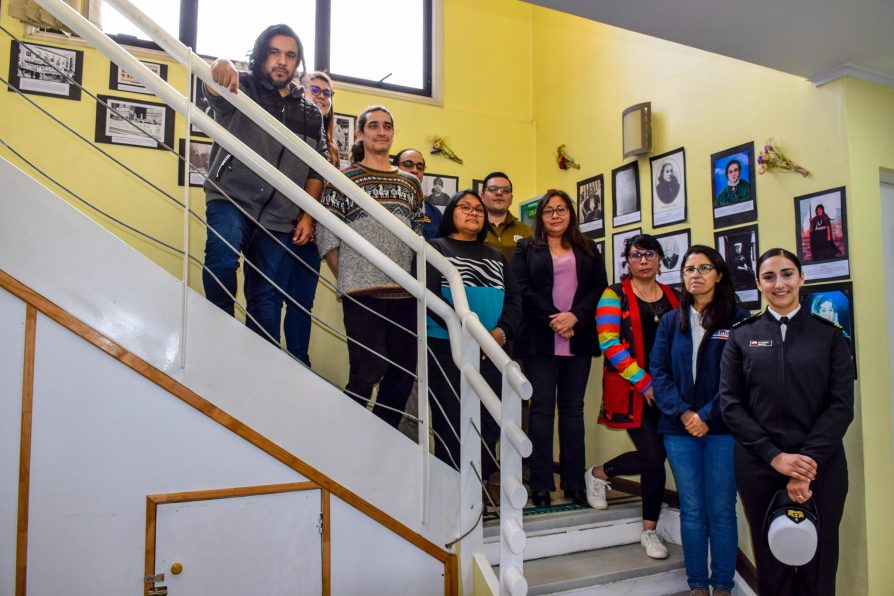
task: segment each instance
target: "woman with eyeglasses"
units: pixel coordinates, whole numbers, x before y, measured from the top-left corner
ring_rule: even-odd
[[[611,285],[604,292],[597,305],[597,330],[600,347],[604,355],[603,398],[598,421],[610,428],[625,429],[636,448],[586,472],[587,499],[591,507],[601,510],[607,508],[606,493],[611,476],[641,475],[643,528],[641,544],[649,557],[661,559],[668,557],[668,551],[656,531],[666,479],[664,444],[658,432],[658,423],[661,413],[655,404],[651,377],[648,373],[650,354],[661,317],[679,305],[673,289],[657,282],[660,260],[664,255],[661,244],[652,235],[637,235],[625,241],[624,256],[628,271],[621,283]]]
[[[459,270],[471,309],[500,345],[514,338],[521,320],[521,297],[508,262],[499,251],[484,244],[487,233],[487,211],[479,195],[470,189],[456,193],[445,208],[438,237],[429,241],[430,245],[454,264]],[[456,468],[459,462],[460,403],[458,398],[460,386],[460,372],[453,362],[447,330],[442,319],[429,312],[427,324],[430,351],[428,368],[431,399],[432,428],[436,434],[435,456]],[[428,264],[426,275],[427,288],[453,305],[451,290],[440,271]],[[494,454],[500,428],[483,406],[481,412],[482,437],[490,452]],[[501,374],[489,359],[481,361],[480,372],[497,395],[501,395]],[[488,453],[482,452],[482,478],[484,482],[497,468],[496,463]]]
[[[604,261],[593,243],[581,235],[570,197],[562,190],[549,190],[538,203],[531,237],[519,241],[512,262],[512,268],[522,293],[524,317],[521,332],[514,346],[514,356],[520,358],[533,390],[529,419],[529,434],[534,447],[529,461],[532,501],[535,507],[545,507],[551,504],[550,492],[555,490],[553,470],[553,435],[557,405],[559,421],[559,455],[562,488],[566,497],[581,505],[587,505],[584,480],[585,458],[583,403],[592,357],[600,355],[595,322],[596,304],[607,284]]]
[[[734,456],[735,440],[722,420],[719,403],[720,362],[733,324],[749,317],[749,312],[738,307],[734,287],[728,266],[717,251],[707,246],[694,245],[684,253],[681,268],[683,283],[679,306],[661,319],[651,353],[649,370],[652,376],[654,399],[662,413],[658,426],[675,479],[680,500],[681,530],[687,577],[692,596],[707,596],[710,588],[716,596],[729,596],[733,587],[738,545]],[[708,563],[709,543],[711,566],[709,576]]]

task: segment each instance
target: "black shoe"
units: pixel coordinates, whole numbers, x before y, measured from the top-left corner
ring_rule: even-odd
[[[585,507],[589,507],[587,499],[586,490],[584,489],[573,489],[569,490],[565,490],[564,493],[565,497],[571,499],[575,505],[579,505]]]
[[[538,508],[549,507],[551,504],[551,499],[550,492],[546,490],[538,490],[532,492],[532,500],[533,506]]]

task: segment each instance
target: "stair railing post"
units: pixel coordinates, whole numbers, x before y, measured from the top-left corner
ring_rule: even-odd
[[[427,310],[427,293],[423,292],[421,297],[417,302],[417,410],[418,421],[417,428],[421,471],[420,517],[422,525],[426,525],[428,520],[429,506],[430,476],[429,456],[430,446],[430,422],[428,393]],[[417,263],[417,279],[423,288],[426,288],[427,256],[428,247],[426,243],[418,254]]]
[[[460,456],[458,462],[460,469],[460,535],[466,534],[460,544],[460,563],[463,591],[471,594],[473,559],[474,554],[483,548],[483,508],[481,476],[481,462],[482,452],[480,439],[477,430],[481,428],[480,416],[481,408],[479,399],[464,371],[467,365],[479,370],[481,358],[480,346],[471,335],[468,324],[469,318],[478,318],[473,312],[463,319],[461,338],[461,360],[459,368],[461,372],[461,380],[459,389],[460,399],[460,415],[458,429],[460,444]]]

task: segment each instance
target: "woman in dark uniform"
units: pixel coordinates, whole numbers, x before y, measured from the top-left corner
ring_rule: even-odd
[[[834,595],[838,558],[838,531],[848,487],[847,465],[842,440],[853,417],[853,364],[847,342],[839,326],[809,312],[799,304],[799,289],[805,283],[799,259],[786,249],[774,248],[764,253],[757,262],[757,286],[769,304],[766,311],[735,326],[722,358],[720,392],[723,419],[736,438],[736,478],[751,532],[761,595]],[[764,523],[768,506],[778,490],[785,490],[790,500],[801,505],[812,498],[819,516],[819,538],[816,555],[808,564],[795,568],[781,563],[770,553]]]

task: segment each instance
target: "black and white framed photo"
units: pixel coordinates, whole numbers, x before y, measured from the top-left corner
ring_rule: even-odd
[[[715,248],[722,255],[728,266],[736,294],[743,308],[754,310],[760,308],[760,297],[756,284],[756,262],[759,254],[758,241],[758,225],[748,225],[715,233]]]
[[[37,44],[12,41],[9,74],[10,87],[14,87],[25,93],[72,100],[81,100],[81,88],[69,80],[69,78],[79,84],[83,83],[83,65],[84,55],[83,51],[55,47]]]
[[[121,69],[114,62],[110,62],[110,71],[109,88],[114,91],[122,91],[150,95],[154,95],[138,79]],[[139,61],[162,80],[167,81],[168,71],[168,65],[159,63],[144,61]]]
[[[199,78],[194,76],[190,90],[192,103],[198,107],[201,111],[210,116],[211,112],[210,105],[204,93],[204,84]],[[195,123],[191,123],[190,130],[190,134],[196,136],[208,137],[208,135],[198,127]]]
[[[828,320],[842,327],[845,338],[849,340],[850,348],[856,371],[856,360],[854,327],[853,298],[853,288],[851,282],[841,282],[811,285],[805,285],[800,288],[800,294],[802,307],[807,309],[810,313]]]
[[[432,173],[428,173],[423,176],[422,188],[425,201],[430,204],[437,207],[443,212],[450,199],[458,190],[458,185],[459,177]]]
[[[689,228],[654,236],[661,245],[664,255],[661,260],[657,281],[678,288],[682,285],[681,268],[682,264],[681,260],[691,244],[691,233]]]
[[[612,234],[612,245],[613,251],[611,257],[613,265],[613,277],[614,283],[620,282],[627,273],[629,269],[627,261],[624,255],[625,251],[625,244],[627,240],[643,233],[639,227],[635,229]]]
[[[96,108],[95,142],[97,142],[144,147],[164,150],[165,146],[172,147],[174,142],[174,110],[164,104],[126,98],[100,95]]]
[[[472,190],[480,196],[484,191],[484,180],[478,179],[473,179],[471,186]]]
[[[797,244],[797,253],[802,262],[804,275],[807,281],[849,278],[849,263],[845,192],[844,186],[815,193],[795,197]]]
[[[672,151],[650,158],[652,189],[652,227],[656,228],[686,221],[687,217],[687,196],[685,162],[685,151],[682,147]]]
[[[719,228],[755,221],[757,217],[755,175],[754,141],[713,154],[711,158],[712,174],[712,196],[714,227]]]
[[[189,176],[189,185],[193,187],[202,187],[206,178],[210,165],[210,157],[212,142],[190,139]],[[184,186],[184,169],[185,165],[183,160],[178,160],[178,186]],[[180,156],[185,158],[186,148],[186,139],[179,139],[178,150]]]
[[[605,234],[604,209],[604,180],[603,173],[577,182],[577,210],[580,230],[585,237],[593,239],[603,238]]]
[[[639,172],[638,163],[635,161],[612,170],[613,214],[613,226],[615,227],[641,222],[641,206]]]
[[[605,249],[605,240],[593,241],[600,257],[602,258],[604,267],[608,269],[609,262],[606,258]]]
[[[333,136],[338,147],[339,158],[340,162],[340,168],[344,169],[351,164],[351,148],[354,143],[355,138],[356,116],[334,113],[335,120]]]

